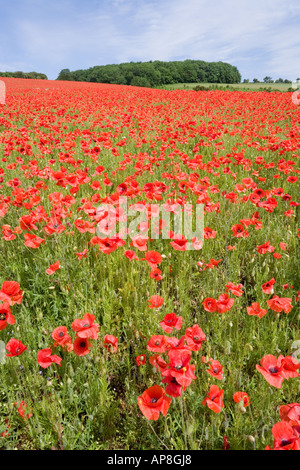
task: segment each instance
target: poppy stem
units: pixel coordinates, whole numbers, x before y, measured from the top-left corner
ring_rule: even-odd
[[[180,399],[180,406],[181,410],[182,426],[183,434],[184,436],[185,450],[189,450],[187,448],[187,435],[185,425],[184,415],[183,404],[183,389],[182,392]]]
[[[157,434],[150,422],[147,419],[147,422],[151,429],[155,435],[156,437],[163,446],[168,450],[170,450],[167,446],[160,438]]]

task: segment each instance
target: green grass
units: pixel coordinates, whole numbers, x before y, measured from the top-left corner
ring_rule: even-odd
[[[70,224],[65,232],[47,237],[43,231],[44,222],[38,223],[37,234],[47,240],[37,250],[24,246],[24,233],[11,242],[0,238],[0,280],[18,281],[25,294],[21,304],[11,306],[17,322],[0,331],[0,339],[6,344],[11,337],[19,338],[29,348],[20,356],[6,359],[0,366],[0,433],[5,431],[8,419],[8,434],[0,438],[0,449],[137,449],[222,449],[224,434],[228,437],[231,449],[263,449],[272,442],[272,427],[279,419],[278,408],[283,404],[299,401],[299,379],[285,380],[281,389],[272,388],[255,368],[265,354],[291,355],[293,341],[299,338],[300,305],[295,302],[299,281],[298,213],[286,218],[283,212],[290,208],[289,202],[277,197],[278,207],[271,213],[249,202],[233,204],[222,195],[222,191],[232,192],[241,179],[251,177],[262,188],[270,190],[280,186],[295,202],[299,196],[297,185],[286,182],[287,174],[280,172],[281,179],[276,179],[282,149],[265,151],[247,145],[249,141],[271,142],[289,140],[293,129],[297,129],[297,110],[288,104],[282,111],[274,96],[259,102],[222,101],[224,96],[216,91],[215,100],[207,101],[204,112],[201,102],[189,101],[182,92],[153,95],[155,91],[136,90],[114,87],[110,94],[95,93],[89,101],[75,91],[73,103],[68,96],[53,93],[51,98],[39,91],[13,104],[20,107],[19,113],[4,115],[13,126],[0,127],[18,138],[25,138],[24,123],[30,131],[29,139],[34,155],[23,155],[14,147],[4,167],[21,156],[25,164],[37,158],[40,169],[46,166],[49,158],[56,159],[51,169],[57,171],[63,166],[72,174],[75,170],[71,164],[59,162],[62,142],[71,138],[76,144],[71,152],[75,160],[82,159],[81,169],[88,167],[91,178],[101,180],[101,198],[114,193],[117,185],[137,171],[136,178],[141,188],[151,181],[162,181],[180,197],[185,196],[178,189],[178,182],[197,172],[201,178],[208,177],[211,186],[217,185],[221,193],[210,193],[211,201],[220,203],[220,212],[206,212],[205,225],[217,231],[217,238],[205,240],[203,250],[182,252],[173,250],[169,240],[154,240],[148,247],[164,255],[161,267],[163,279],[157,282],[149,277],[150,268],[145,261],[129,261],[123,254],[126,249],[133,249],[129,242],[107,256],[88,244],[93,234],[78,232],[73,223],[79,217],[90,220],[85,212],[78,210],[83,205],[82,198],[90,198],[94,193],[89,182],[80,186],[71,213],[61,222]],[[159,323],[169,311],[183,317],[182,330],[171,334],[179,338],[187,328],[197,323],[207,336],[203,349],[191,355],[197,378],[187,389],[182,400],[173,398],[166,418],[160,417],[157,422],[148,422],[138,408],[137,397],[162,378],[149,362],[138,368],[135,358],[140,354],[152,356],[146,347],[151,335],[163,334]],[[93,313],[99,326],[99,339],[92,341],[91,353],[81,358],[58,347],[55,351],[62,359],[61,367],[53,364],[46,370],[37,364],[37,352],[52,345],[51,333],[56,326],[65,325],[73,338],[72,322],[87,312]],[[25,191],[41,180],[49,187],[39,193],[42,204],[49,215],[52,208],[48,196],[52,193],[70,194],[71,187],[57,186],[54,180],[35,176],[30,178],[18,167],[5,171],[2,192],[14,200],[13,189],[5,183],[17,177]],[[294,309],[288,314],[277,314],[270,310],[262,319],[247,315],[246,307],[256,300],[265,307],[269,296],[261,292],[261,285],[272,277],[276,278],[275,293],[282,297],[292,297]],[[210,313],[204,310],[202,303],[206,297],[219,298],[228,282],[243,283],[244,295],[235,298],[233,309],[224,314]],[[264,229],[249,228],[249,238],[234,238],[230,228],[241,219],[249,218],[258,209]],[[214,413],[201,403],[213,383],[224,389],[224,408],[220,414]],[[219,360],[224,367],[224,381],[215,380],[206,372],[207,366],[201,360],[202,356]],[[0,221],[17,227],[20,219],[28,210],[16,203]],[[186,161],[194,156],[197,144],[205,165],[215,161],[214,172],[187,166]],[[232,401],[233,393],[241,390],[247,392],[253,402],[244,411]],[[92,148],[100,135],[101,154],[97,162],[83,155],[83,142]],[[259,255],[255,248],[268,240],[283,256],[276,261],[270,253]],[[119,338],[118,350],[113,354],[104,348],[103,339],[107,333]],[[103,177],[91,177],[99,164],[106,168],[114,184],[112,188],[103,184]],[[33,415],[27,420],[20,418],[14,403],[25,400]],[[159,309],[149,309],[147,301],[154,293],[165,298],[164,305]],[[221,261],[218,267],[199,272],[198,260],[208,262],[213,258]],[[51,151],[43,160],[37,142],[41,132]],[[40,112],[41,100],[50,119],[35,127],[36,112]],[[234,157],[242,150],[253,165],[251,170],[245,165],[237,165]],[[299,150],[286,149],[284,160],[293,160],[297,169]],[[62,267],[50,277],[44,271],[58,259]],[[254,163],[256,158],[263,155],[267,163],[275,162],[274,169]],[[78,261],[75,253],[88,248],[88,256]],[[67,112],[57,115],[57,110],[62,104],[62,95]],[[178,180],[167,180],[165,172],[177,174]],[[283,241],[289,246],[286,252],[280,251],[278,244]],[[125,159],[132,159],[125,169],[117,170]],[[266,178],[266,182],[259,182],[253,171]],[[116,146],[123,136],[127,138],[125,146]],[[218,163],[229,154],[232,163]],[[195,203],[198,197],[188,192],[190,202]],[[206,121],[209,132],[203,137],[203,125]],[[111,148],[118,148],[120,156],[113,156]],[[148,199],[144,193],[132,201]],[[227,245],[236,245],[236,250],[230,252]],[[138,162],[144,165],[144,171],[138,171]],[[233,173],[221,171],[229,165]],[[145,252],[135,251],[141,260]],[[77,136],[77,129],[88,131]],[[284,283],[294,286],[285,291]],[[109,134],[110,144],[103,138]]]
[[[230,84],[208,83],[179,83],[166,85],[160,88],[168,90],[181,90],[179,89],[189,90],[193,89],[198,86],[202,86],[207,88],[223,90],[229,90],[252,91],[262,91],[266,89],[269,89],[273,91],[277,91],[286,92],[291,90],[292,84],[290,83],[267,83],[262,82],[258,83],[244,83]]]

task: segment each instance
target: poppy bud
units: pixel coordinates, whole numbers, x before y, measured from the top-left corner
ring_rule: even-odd
[[[246,408],[245,410],[243,399],[242,399],[237,403],[236,407],[237,411],[239,411],[240,413],[244,413],[246,412]]]

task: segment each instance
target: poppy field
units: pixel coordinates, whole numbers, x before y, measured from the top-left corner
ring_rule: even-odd
[[[3,78],[6,88],[5,103],[0,106],[0,449],[72,450],[150,450],[300,450],[300,288],[299,247],[300,230],[299,207],[300,106],[292,102],[291,93],[224,91],[163,90],[106,84]],[[177,213],[193,213],[201,206],[203,231],[190,239],[160,216],[160,208],[173,219]],[[132,212],[145,218],[137,223],[138,233],[131,237]],[[127,212],[121,206],[127,200]]]

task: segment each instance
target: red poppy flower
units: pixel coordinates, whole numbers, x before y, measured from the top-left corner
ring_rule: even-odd
[[[284,373],[283,368],[281,363],[282,355],[278,359],[272,355],[267,355],[262,358],[260,362],[262,366],[256,365],[256,369],[262,374],[269,384],[275,387],[280,389],[284,380],[286,377]]]
[[[131,250],[127,250],[127,252],[126,250],[124,254],[128,259],[133,260],[139,260],[139,259],[135,253],[135,252]]]
[[[134,237],[132,237],[131,245],[141,251],[147,251],[147,246],[148,236],[146,239],[145,236],[137,235]]]
[[[48,367],[53,363],[57,363],[60,367],[62,365],[60,364],[62,359],[56,355],[52,355],[52,351],[50,348],[46,348],[39,351],[37,357],[38,364],[43,368],[47,368]]]
[[[240,391],[236,392],[235,392],[233,396],[233,400],[237,403],[243,402],[243,405],[245,408],[250,405],[251,401],[250,402],[250,398],[247,393]]]
[[[185,346],[184,341],[185,343],[185,336],[183,336],[179,339],[175,337],[165,337],[166,339],[166,349],[168,350],[173,348],[182,349],[189,349]]]
[[[237,286],[231,282],[230,282],[225,286],[226,288],[226,292],[230,291],[231,292],[236,296],[240,296],[243,294],[242,287],[243,289],[243,285],[242,284],[238,284]]]
[[[167,396],[163,388],[157,385],[153,385],[153,386],[144,391],[141,396],[137,398],[139,408],[145,417],[149,420],[157,421],[161,412],[165,417],[166,415],[171,403],[171,397]]]
[[[147,251],[145,254],[145,259],[151,268],[156,268],[158,264],[160,264],[162,261],[162,257],[159,252],[153,251]]]
[[[259,303],[255,302],[250,305],[252,306],[247,307],[247,311],[248,315],[259,316],[257,317],[262,318],[267,313],[267,309],[262,309]]]
[[[218,301],[217,299],[216,311],[219,313],[224,313],[230,310],[234,303],[234,299],[229,298],[228,294],[222,294],[221,296],[220,294]]]
[[[212,360],[210,363],[209,367],[206,371],[208,374],[219,380],[222,380],[223,378],[223,368],[219,361],[215,360]]]
[[[204,270],[208,269],[212,269],[217,266],[219,266],[217,265],[221,262],[221,258],[220,260],[216,260],[213,258],[211,259],[210,259],[209,263],[206,263],[204,269]]]
[[[49,275],[51,275],[60,268],[59,261],[56,261],[52,266],[51,264],[47,270],[46,268],[46,273]]]
[[[287,182],[294,183],[298,181],[298,177],[296,176],[288,176],[287,178]]]
[[[25,241],[24,244],[26,246],[35,249],[39,247],[42,243],[45,244],[45,240],[39,237],[34,234],[26,233],[24,236]]]
[[[290,298],[279,298],[279,296],[275,295],[271,299],[267,301],[267,303],[270,309],[276,312],[281,313],[283,310],[285,313],[289,313],[293,307],[291,304],[292,299]]]
[[[10,357],[18,356],[22,354],[27,348],[21,341],[14,338],[11,338],[6,345],[6,348],[8,352],[9,353],[5,355],[7,356]]]
[[[95,316],[89,313],[86,313],[83,319],[77,319],[73,321],[72,325],[72,329],[76,332],[78,337],[83,338],[99,339],[98,338],[98,336],[99,324],[95,323],[94,324]]]
[[[300,403],[293,403],[289,404],[280,406],[279,411],[280,418],[285,421],[299,424],[300,427]]]
[[[150,276],[151,278],[157,280],[155,281],[159,281],[164,278],[163,277],[161,274],[163,272],[158,268],[152,268],[150,274]]]
[[[196,379],[194,372],[195,366],[190,364],[189,362],[191,358],[191,351],[185,348],[173,348],[168,351],[169,361],[168,367],[162,372],[162,376],[170,375],[176,379],[177,383],[184,387],[186,387],[190,385],[192,381]]]
[[[182,316],[177,317],[175,313],[173,311],[172,313],[166,314],[164,318],[164,320],[159,323],[160,325],[167,334],[171,333],[173,329],[174,328],[178,330],[181,328],[183,319]]]
[[[223,443],[222,450],[230,450],[230,448],[229,439],[225,436],[223,436]]]
[[[217,301],[215,299],[211,298],[207,298],[202,302],[202,306],[203,304],[205,310],[209,312],[215,312],[217,308]]]
[[[52,333],[52,337],[54,340],[54,347],[60,346],[64,347],[68,347],[69,352],[72,348],[71,349],[72,344],[72,340],[70,336],[69,336],[67,332],[67,328],[64,326],[60,326],[56,328],[55,328]]]
[[[152,309],[153,308],[158,308],[163,304],[164,300],[165,299],[157,295],[153,295],[147,302],[150,302],[150,305],[147,306]]]
[[[76,219],[74,223],[75,226],[80,233],[84,233],[88,232],[91,233],[95,233],[96,231],[96,227],[95,229],[94,223],[80,219]]]
[[[102,239],[100,237],[97,241],[97,243],[101,252],[105,254],[109,254],[117,249],[119,246],[123,246],[125,244],[125,240],[121,240],[118,236],[114,236],[116,237],[110,238],[107,237]]]
[[[7,324],[12,324],[11,325],[15,323],[15,319],[10,310],[9,303],[5,301],[4,303],[0,304],[0,330],[2,330],[6,328],[7,326]]]
[[[276,247],[271,246],[269,241],[268,241],[263,244],[259,246],[256,247],[258,253],[263,254],[267,253],[268,252],[274,252],[275,248]]]
[[[147,348],[149,351],[161,353],[165,352],[167,349],[167,345],[166,340],[167,338],[163,335],[152,335],[149,341],[148,340]]]
[[[61,224],[60,220],[60,216],[59,218],[54,218],[49,221],[47,225],[45,225],[43,229],[47,234],[48,235],[53,235],[53,233],[58,233],[56,234],[62,233],[65,229],[66,231],[66,226]]]
[[[89,354],[90,350],[91,344],[88,338],[82,338],[78,336],[77,336],[74,341],[73,344],[73,349],[74,353],[78,356],[83,356]]]
[[[294,212],[291,208],[290,210],[284,212],[284,215],[287,217],[292,217]]]
[[[88,251],[89,250],[85,249],[81,252],[77,252],[75,253],[78,259],[79,260],[80,260],[84,257],[85,258],[87,257],[87,253]]]
[[[188,385],[186,384],[182,385],[177,382],[176,378],[172,375],[171,370],[170,370],[166,368],[163,372],[164,374],[162,379],[162,383],[167,384],[165,390],[167,394],[168,395],[175,398],[181,396],[182,394],[186,389]]]
[[[90,186],[93,190],[97,191],[101,191],[102,187],[99,181],[95,180],[94,180]]]
[[[156,355],[149,357],[149,362],[153,367],[153,368],[157,369],[161,372],[165,370],[167,368],[167,364],[165,360],[158,354],[154,354]]]
[[[297,377],[299,377],[300,375],[297,371],[300,367],[300,364],[297,359],[291,356],[287,356],[282,358],[281,363],[282,369],[283,367],[284,374],[287,379]]]
[[[196,238],[198,237],[193,237],[192,240],[192,246],[194,250],[198,250],[202,249],[203,245],[203,240]]]
[[[205,227],[204,230],[203,234],[204,238],[205,239],[207,240],[212,238],[213,240],[216,236],[217,232],[213,230],[209,227]]]
[[[28,407],[27,403],[23,400],[19,403],[14,403],[15,406],[17,406],[17,409],[20,416],[24,419],[28,419],[32,416],[32,412],[31,412],[26,408]]]
[[[0,228],[2,229],[3,239],[7,241],[11,241],[17,238],[16,237],[16,236],[11,228],[11,226],[9,225],[4,225]]]
[[[118,185],[116,189],[117,193],[120,194],[124,194],[122,195],[126,194],[127,189],[127,185],[124,183],[122,183]]]
[[[144,365],[146,362],[146,356],[144,355],[138,355],[136,358],[136,362],[138,366]]]
[[[114,353],[117,351],[118,345],[118,340],[115,336],[111,335],[105,335],[104,340],[104,347],[110,351],[110,352]]]
[[[4,203],[0,203],[0,217],[4,217],[8,211],[9,209],[9,205]],[[2,169],[1,170],[1,174],[3,174],[4,173]]]
[[[173,248],[178,251],[185,251],[187,250],[187,246],[188,240],[182,235],[175,235],[173,239],[170,243]]]
[[[22,300],[23,295],[23,291],[20,289],[20,285],[18,282],[14,281],[4,281],[1,288],[0,293],[0,300],[4,301],[9,303],[9,305],[14,305],[15,303],[20,304]]]
[[[242,238],[246,238],[249,236],[249,232],[245,230],[244,226],[241,224],[235,224],[235,225],[231,227],[233,237]]]
[[[290,424],[285,421],[280,421],[274,425],[272,429],[272,433],[274,438],[273,450],[300,450],[300,442],[299,435],[293,428]]]
[[[210,409],[216,413],[220,413],[222,408],[223,407],[224,407],[223,401],[223,397],[224,391],[221,389],[220,391],[218,386],[214,385],[212,385],[209,392],[202,402],[202,405],[207,405]]]
[[[271,280],[263,284],[261,288],[262,292],[267,293],[265,294],[270,294],[274,292],[274,290],[273,286],[275,283],[275,278],[272,278]]]
[[[187,344],[187,347],[192,351],[197,351],[202,349],[202,345],[203,341],[206,341],[206,336],[202,330],[199,326],[199,325],[196,324],[191,327],[187,328],[185,332],[185,336]]]
[[[264,208],[267,212],[272,213],[277,206],[278,204],[275,198],[270,197],[265,201],[261,201],[257,203],[258,207],[260,207]]]
[[[19,219],[20,226],[22,230],[38,230],[38,228],[35,224],[35,219],[33,215],[32,214],[28,214],[21,217]]]

